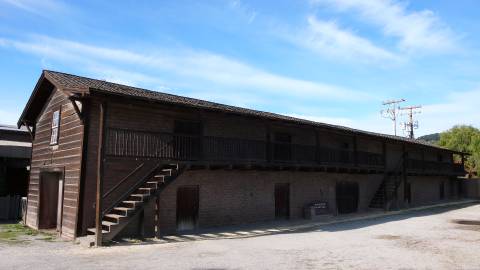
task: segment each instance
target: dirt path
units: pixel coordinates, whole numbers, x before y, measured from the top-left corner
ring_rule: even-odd
[[[0,269],[166,269],[480,269],[480,204],[457,209],[447,208],[419,211],[381,218],[330,225],[288,233],[238,239],[225,239],[159,244],[143,244],[107,247],[103,248],[86,248],[67,242],[38,240],[16,243],[0,242]]]

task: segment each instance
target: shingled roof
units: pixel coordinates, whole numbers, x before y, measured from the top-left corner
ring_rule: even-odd
[[[325,128],[335,130],[342,131],[348,133],[380,138],[389,140],[398,141],[446,150],[450,150],[430,144],[424,141],[417,140],[396,136],[360,130],[338,125],[334,125],[297,118],[274,113],[233,106],[202,100],[144,89],[85,77],[54,71],[44,70],[41,78],[37,84],[37,89],[41,79],[45,78],[58,88],[62,89],[75,90],[90,92],[96,92],[145,100],[178,105],[208,110],[215,111],[219,111],[241,115],[286,122]],[[34,97],[35,90],[19,121],[19,125],[21,125],[29,105]]]

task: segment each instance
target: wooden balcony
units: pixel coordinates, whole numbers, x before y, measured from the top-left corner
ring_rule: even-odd
[[[382,154],[331,148],[311,145],[276,143],[260,140],[254,140],[222,137],[181,135],[170,133],[141,131],[111,128],[106,132],[106,158],[123,158],[156,159],[188,164],[193,167],[200,166],[207,166],[211,168],[225,166],[256,168],[297,169],[372,173],[384,172],[384,158]]]
[[[460,175],[465,174],[465,170],[463,165],[461,164],[445,162],[429,161],[414,159],[407,159],[406,163],[407,165],[407,173],[415,175]]]

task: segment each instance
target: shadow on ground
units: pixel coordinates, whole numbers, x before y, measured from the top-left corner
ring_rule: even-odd
[[[393,212],[389,212],[389,215],[382,215],[384,211],[335,217],[330,220],[321,223],[303,220],[291,221],[275,221],[244,225],[228,226],[219,228],[205,229],[201,229],[191,233],[167,236],[162,237],[159,239],[119,239],[113,242],[114,245],[129,245],[133,244],[137,245],[156,244],[207,240],[249,238],[250,237],[257,237],[269,235],[299,233],[304,233],[318,231],[333,232],[353,230],[375,225],[398,221],[425,216],[441,214],[449,211],[463,208],[478,204],[478,202],[471,202],[467,203],[445,206],[436,206],[427,209]],[[368,217],[373,215],[375,217]]]

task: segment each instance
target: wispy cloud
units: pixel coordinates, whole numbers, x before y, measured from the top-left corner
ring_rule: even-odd
[[[248,23],[252,23],[256,18],[258,13],[257,12],[257,11],[239,0],[232,0],[229,2],[229,6],[233,9],[235,10],[239,13],[244,17],[245,17]]]
[[[388,0],[311,0],[312,3],[333,7],[342,12],[352,11],[361,17],[365,22],[381,28],[383,33],[388,36],[399,38],[399,48],[405,51],[415,51],[419,50],[426,51],[443,52],[455,50],[458,47],[457,42],[457,38],[449,27],[445,25],[437,15],[432,10],[412,11],[408,10],[408,3],[404,1]]]
[[[309,16],[307,29],[298,33],[292,33],[288,36],[293,42],[314,52],[323,56],[367,63],[383,61],[396,62],[402,61],[401,57],[385,49],[376,46],[370,41],[346,29],[342,29],[335,21],[322,21],[313,16]]]
[[[35,14],[44,17],[52,16],[52,12],[58,13],[67,11],[67,6],[63,2],[55,0],[43,0],[39,1],[33,0],[0,0],[0,3],[4,3],[27,12]]]
[[[463,124],[472,125],[480,128],[480,121],[478,104],[478,100],[480,100],[480,88],[468,91],[452,92],[446,98],[444,102],[433,104],[428,104],[422,107],[422,114],[419,115],[421,129],[427,133],[432,132],[436,132],[450,128],[454,125]]]
[[[52,38],[43,36],[35,36],[30,40],[24,41],[5,39],[0,39],[0,43],[5,47],[11,47],[28,53],[32,53],[41,57],[69,63],[83,63],[89,66],[98,66],[102,63],[111,67],[119,67],[123,70],[138,68],[154,70],[156,74],[168,73],[175,76],[179,81],[190,82],[191,86],[200,84],[205,87],[213,87],[222,88],[226,91],[238,91],[248,94],[257,95],[261,94],[280,95],[284,97],[290,97],[314,99],[343,100],[354,101],[360,98],[369,100],[373,98],[363,93],[324,83],[297,79],[279,75],[254,67],[241,61],[213,53],[188,49],[168,49],[153,51],[149,53],[141,53],[134,51],[114,48],[100,47],[72,41]],[[119,75],[126,81],[150,80],[137,75],[133,76],[126,72]]]

